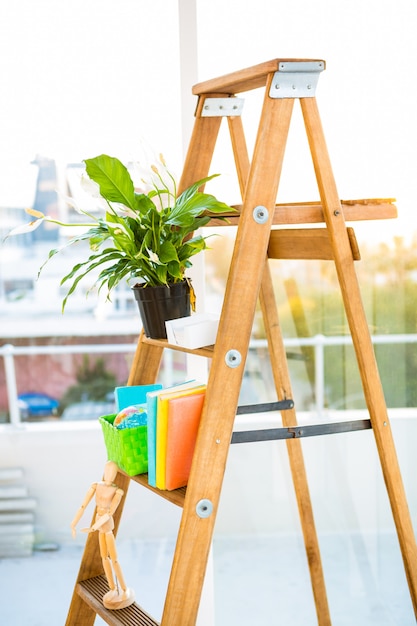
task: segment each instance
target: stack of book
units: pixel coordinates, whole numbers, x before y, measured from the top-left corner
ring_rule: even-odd
[[[147,441],[147,459],[148,481],[151,486],[164,490],[173,490],[187,485],[206,391],[206,385],[194,380],[167,388],[163,388],[159,385],[117,387],[115,391],[116,403],[119,413],[115,420],[115,425],[118,418],[124,411],[138,407],[146,407]],[[116,427],[121,428],[123,423]]]
[[[186,485],[188,481],[201,414],[205,397],[206,385],[194,381],[161,390],[147,393],[148,459],[148,481],[150,485],[165,490],[173,490]]]

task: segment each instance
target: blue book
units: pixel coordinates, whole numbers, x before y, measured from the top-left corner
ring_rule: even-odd
[[[152,384],[150,385],[124,386],[115,388],[115,394],[116,408],[117,412],[132,405],[145,404],[147,400],[147,393],[153,391],[162,389],[162,384]]]
[[[162,389],[162,384],[152,384],[150,385],[142,385],[118,387],[115,388],[115,399],[117,412],[130,406],[140,404],[147,404],[147,394],[151,392],[156,392]],[[148,472],[149,470],[149,459],[154,457],[154,448],[149,448],[149,412],[147,416],[148,450]],[[155,461],[151,460],[152,467],[155,467]]]
[[[159,391],[154,391],[152,392],[148,392],[147,397],[147,436],[148,458],[148,484],[156,488],[156,428],[157,408]]]

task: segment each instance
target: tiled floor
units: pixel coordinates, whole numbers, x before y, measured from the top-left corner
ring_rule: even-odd
[[[259,626],[275,624],[282,626],[313,626],[317,623],[301,537],[281,535],[269,537],[250,537],[216,538],[214,545],[214,578],[216,626]],[[413,626],[415,621],[396,538],[391,536],[357,535],[346,537],[335,535],[320,537],[321,549],[333,626]],[[59,626],[64,624],[81,556],[81,548],[69,544],[54,552],[36,552],[29,558],[0,560],[0,626]],[[127,582],[135,591],[139,603],[156,618],[160,619],[173,546],[173,541],[127,541],[118,544],[119,557]],[[98,617],[95,624],[104,624]]]

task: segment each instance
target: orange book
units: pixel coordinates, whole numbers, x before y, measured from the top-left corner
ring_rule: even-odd
[[[166,475],[165,490],[172,490],[186,485],[188,481],[200,421],[205,395],[205,390],[199,393],[175,397],[168,400],[166,463],[165,471]]]
[[[163,490],[166,490],[166,456],[167,442],[168,420],[168,403],[171,399],[195,394],[205,390],[206,386],[195,382],[192,382],[163,391],[158,395],[157,406],[156,433],[156,487]]]

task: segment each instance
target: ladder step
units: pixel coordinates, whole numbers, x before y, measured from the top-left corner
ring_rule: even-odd
[[[105,622],[111,626],[159,626],[159,623],[146,613],[140,606],[135,603],[126,608],[115,610],[109,610],[104,607],[102,603],[102,598],[109,590],[108,584],[105,576],[100,576],[88,579],[77,584],[76,589],[78,594]]]
[[[327,228],[309,228],[299,229],[288,229],[272,230],[268,248],[268,257],[275,259],[299,259],[334,260],[334,253],[329,233]],[[360,260],[360,253],[353,228],[349,227],[347,232],[354,260]]]
[[[372,427],[370,419],[356,420],[334,423],[320,424],[314,425],[277,428],[235,432],[233,433],[231,443],[243,443],[287,439],[292,439],[304,437],[351,432],[360,430],[371,429]]]
[[[140,484],[156,494],[176,505],[183,508],[187,488],[185,486],[171,491],[161,490],[148,484],[148,474],[139,474],[141,475],[129,476],[130,479],[139,484]],[[119,470],[120,472],[125,473],[120,470]]]
[[[393,219],[398,217],[394,198],[382,199],[341,200],[344,217],[346,222],[355,221],[387,219]],[[299,203],[276,204],[274,213],[273,224],[276,225],[305,224],[324,223],[323,208],[319,202],[315,202]],[[212,218],[207,226],[213,226],[217,227],[235,225],[239,223],[242,205],[232,205],[239,212],[225,215],[229,222],[222,221],[218,216]]]

